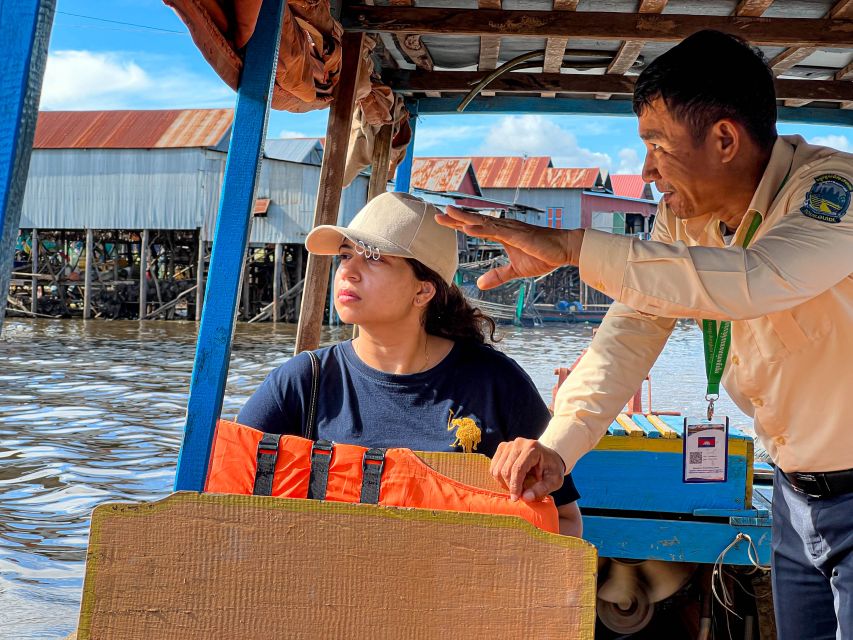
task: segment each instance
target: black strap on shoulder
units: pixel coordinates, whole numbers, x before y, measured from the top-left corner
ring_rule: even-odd
[[[271,496],[274,476],[275,466],[278,454],[278,446],[282,434],[276,434],[264,433],[262,438],[258,445],[257,452],[257,467],[252,495]]]
[[[380,492],[381,476],[384,468],[386,449],[372,448],[365,452],[362,466],[363,474],[360,503],[369,504],[378,504]]]
[[[308,412],[303,427],[303,437],[313,440],[315,431],[319,391],[320,373],[320,363],[319,358],[314,351],[308,351],[309,357],[311,361],[312,371],[312,385],[308,408]]]
[[[311,454],[311,464],[309,486],[307,499],[324,500],[326,495],[328,481],[329,469],[334,450],[334,443],[323,440],[313,442]]]

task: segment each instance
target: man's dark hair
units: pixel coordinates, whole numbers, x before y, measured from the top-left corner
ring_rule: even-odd
[[[633,96],[633,111],[639,116],[654,100],[661,98],[672,116],[688,127],[697,143],[704,140],[710,127],[719,120],[727,118],[742,124],[758,146],[769,152],[776,138],[776,99],[772,73],[762,52],[737,37],[713,30],[703,30],[692,35],[653,61],[641,74],[637,80]]]

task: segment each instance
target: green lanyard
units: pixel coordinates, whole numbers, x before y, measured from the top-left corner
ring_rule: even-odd
[[[702,325],[706,374],[708,380],[706,398],[709,402],[708,413],[708,420],[713,419],[714,403],[719,397],[720,384],[727,360],[731,339],[731,321],[702,320]],[[742,243],[744,249],[748,246],[762,221],[761,213],[756,212]]]

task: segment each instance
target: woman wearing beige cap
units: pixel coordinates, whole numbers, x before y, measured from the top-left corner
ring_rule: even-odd
[[[320,373],[317,411],[310,411],[313,380],[312,354],[302,352],[273,371],[237,416],[240,423],[270,433],[282,433],[370,447],[405,447],[416,450],[478,452],[492,457],[499,443],[519,437],[538,438],[548,423],[551,415],[528,375],[513,360],[493,348],[495,323],[467,302],[453,280],[458,264],[456,232],[434,222],[439,209],[406,193],[385,193],[368,202],[348,227],[322,226],[313,230],[306,239],[306,249],[315,254],[339,256],[340,264],[334,278],[334,306],[342,321],[359,326],[359,337],[314,352]],[[561,489],[553,495],[560,512],[562,533],[579,536],[581,532],[580,513],[574,501],[579,497],[569,476]]]

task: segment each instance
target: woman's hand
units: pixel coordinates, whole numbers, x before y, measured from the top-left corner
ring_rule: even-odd
[[[563,265],[577,265],[583,238],[583,230],[564,230],[532,225],[515,220],[497,218],[466,212],[451,206],[446,206],[447,214],[435,216],[438,223],[476,237],[499,242],[503,245],[510,260],[510,264],[490,270],[478,279],[477,284],[481,290],[490,289],[516,278],[544,275]]]

